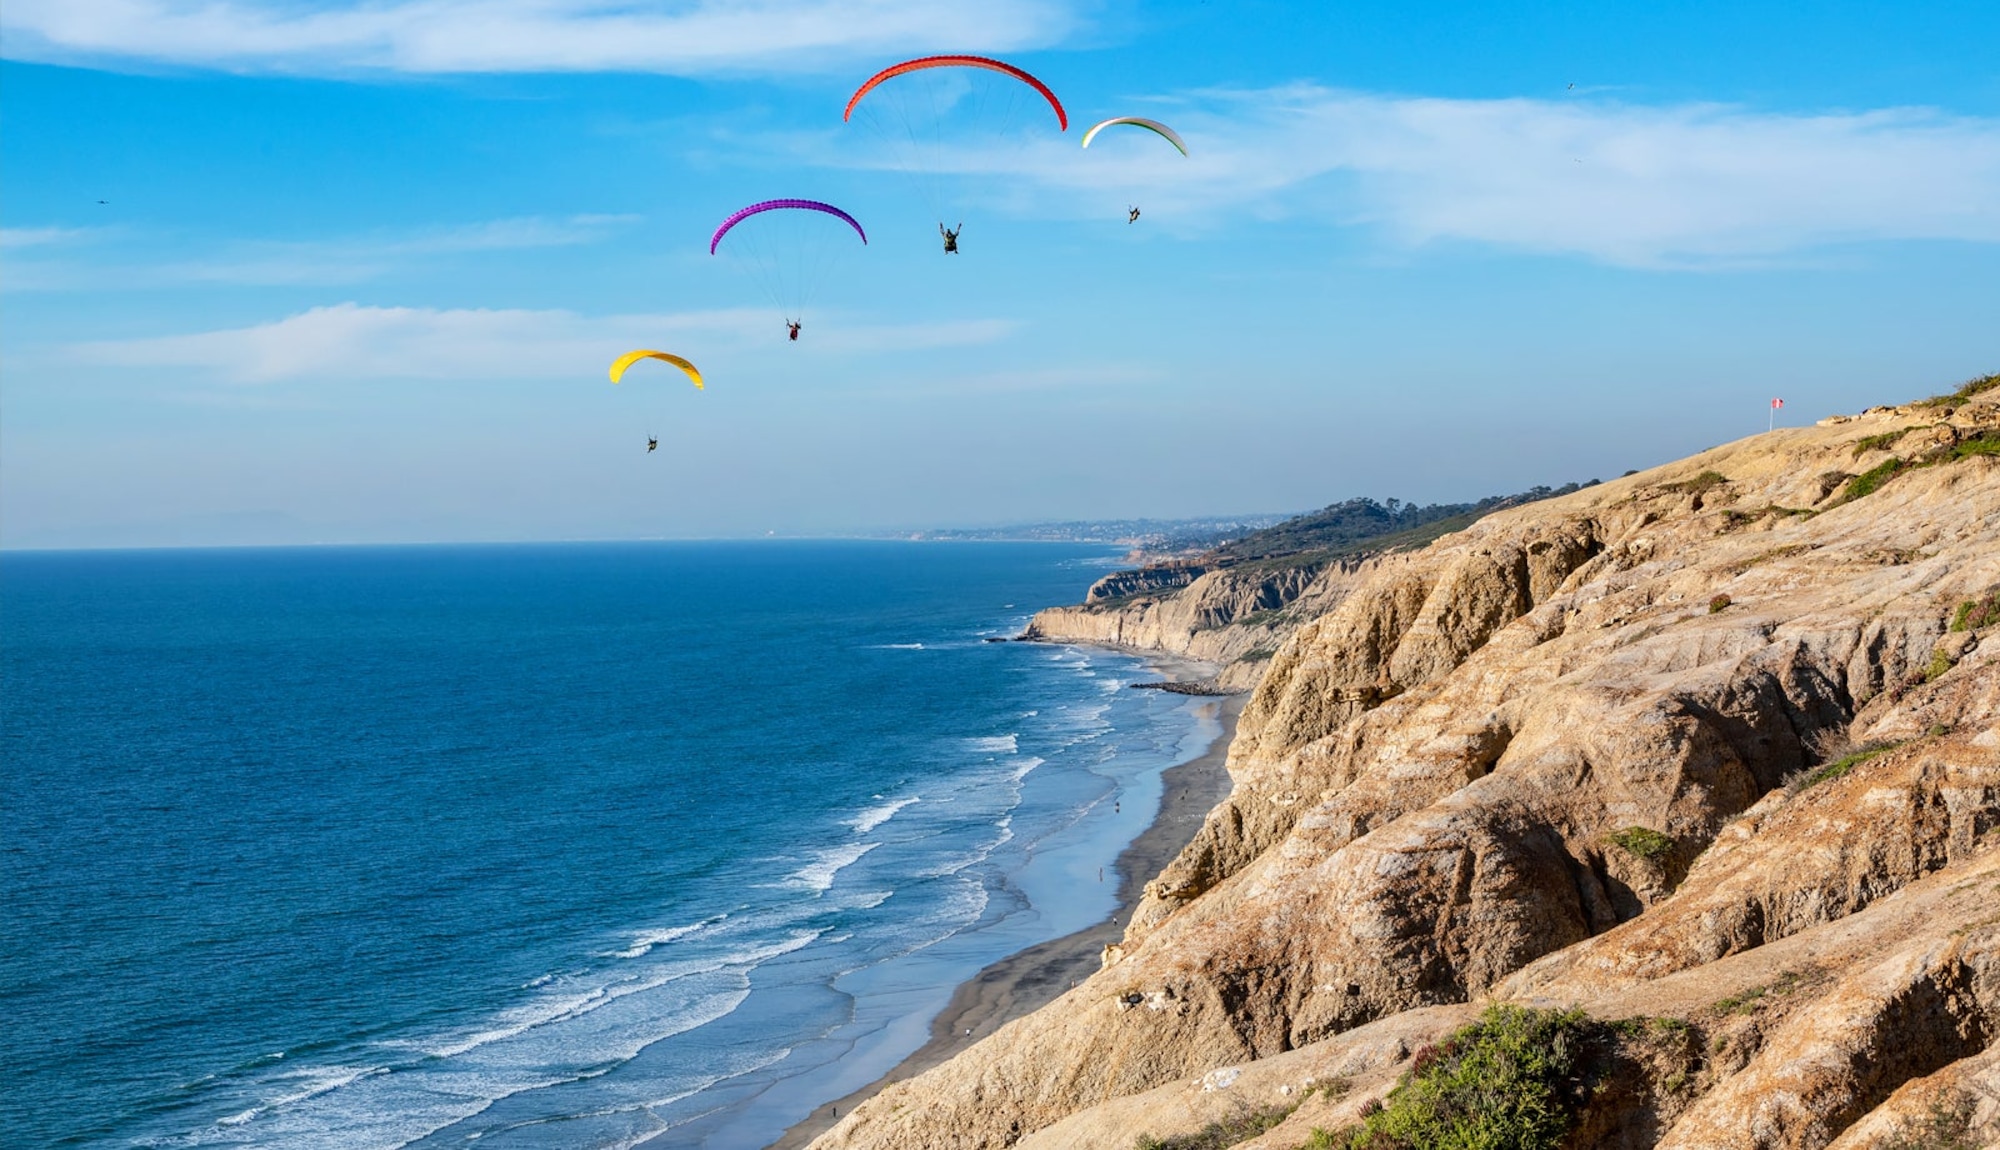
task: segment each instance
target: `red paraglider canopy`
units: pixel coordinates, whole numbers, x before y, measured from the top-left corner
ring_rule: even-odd
[[[843,113],[843,120],[847,121],[863,97],[878,85],[891,78],[907,73],[930,68],[959,66],[981,68],[1009,75],[1029,85],[1045,98],[1055,112],[1062,130],[1067,130],[1067,116],[1058,98],[1044,83],[1026,71],[1001,61],[984,57],[965,55],[943,55],[918,58],[894,65],[879,72],[864,82],[850,99]]]

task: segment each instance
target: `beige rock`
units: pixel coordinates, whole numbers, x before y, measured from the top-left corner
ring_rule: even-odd
[[[1582,1004],[1595,1011],[1698,1013],[1729,1051],[1674,1097],[1641,1093],[1603,1121],[1608,1145],[1824,1146],[1911,1082],[1978,1054],[2000,1029],[1991,957],[1995,926],[1977,920],[2000,881],[1985,835],[2000,819],[2000,662],[1976,646],[1944,675],[1928,675],[1953,604],[2000,581],[2000,463],[1984,456],[1906,472],[1865,498],[1822,512],[1860,437],[1880,429],[1889,410],[1828,427],[1785,429],[1565,497],[1496,514],[1422,551],[1359,564],[1274,654],[1245,709],[1229,757],[1235,791],[1148,892],[1113,963],[1055,1003],[857,1108],[816,1146],[931,1146],[1101,1145],[1210,1120],[1228,1099],[1279,1096],[1371,1036],[1434,1026],[1488,997]],[[1747,1021],[1707,1005],[1757,979],[1787,987]],[[1877,739],[1904,744],[1800,790],[1785,785]],[[1149,630],[1106,642],[1162,639],[1169,606],[1199,581],[1153,608]],[[1384,1091],[1394,1074],[1378,1062],[1354,1073]]]

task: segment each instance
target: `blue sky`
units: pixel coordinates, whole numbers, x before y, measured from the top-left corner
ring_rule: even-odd
[[[725,536],[1312,508],[1354,494],[1447,500],[1621,473],[1761,430],[1773,394],[1791,423],[1927,393],[2000,367],[2000,10],[1990,4],[1714,4],[1468,5],[849,0],[670,3],[594,0],[9,0],[0,24],[0,547]],[[942,255],[921,186],[838,112],[859,81],[894,59],[942,51],[999,54],[1044,78],[1070,108],[1072,131],[1024,119],[996,147],[969,131],[941,183],[970,219],[961,256]],[[800,343],[785,342],[778,307],[705,245],[716,222],[736,206],[777,195],[830,199],[864,220],[872,240],[826,273]],[[701,394],[660,372],[606,382],[611,358],[644,345],[693,357],[712,382]],[[1083,125],[1124,113],[1159,117],[1188,137],[1186,161],[1135,133],[1076,148]]]

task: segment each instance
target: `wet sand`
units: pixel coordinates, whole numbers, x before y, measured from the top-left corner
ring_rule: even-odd
[[[929,1040],[877,1082],[815,1110],[771,1146],[770,1150],[800,1150],[845,1114],[890,1083],[920,1074],[1014,1019],[1040,1008],[1099,970],[1102,947],[1119,941],[1143,890],[1190,841],[1210,810],[1230,792],[1225,760],[1246,695],[1214,700],[1222,731],[1204,755],[1164,771],[1161,809],[1154,822],[1118,856],[1118,908],[1111,918],[1073,934],[1035,946],[994,963],[958,987],[948,1005],[932,1023]]]

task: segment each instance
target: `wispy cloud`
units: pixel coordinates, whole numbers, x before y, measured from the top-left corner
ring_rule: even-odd
[[[1070,5],[1057,0],[988,0],[975,6],[919,0],[382,0],[305,5],[275,0],[10,0],[0,18],[9,57],[63,62],[168,64],[254,73],[310,74],[624,71],[683,74],[823,68],[861,54],[920,51],[945,42],[973,52],[1013,50],[1055,44],[1075,27]]]
[[[1316,216],[1339,224],[1372,227],[1400,246],[1464,241],[1641,266],[1722,266],[1764,260],[1832,243],[1881,240],[2000,241],[2000,121],[1911,108],[1820,114],[1781,114],[1717,105],[1652,107],[1606,102],[1396,98],[1299,85],[1272,90],[1199,92],[1149,106],[1180,129],[1193,153],[1185,159],[1155,140],[1102,138],[1086,153],[1065,140],[1016,150],[966,148],[946,160],[968,176],[1014,175],[1043,189],[1022,211],[1103,212],[1104,194],[1140,190],[1155,226],[1209,225],[1248,213],[1270,217]],[[802,155],[830,165],[889,162],[801,137],[792,145]],[[1000,189],[1020,181],[987,181]]]
[[[111,263],[88,262],[55,254],[12,262],[0,290],[11,292],[86,290],[151,289],[190,284],[218,284],[251,286],[346,285],[376,279],[424,257],[585,245],[602,241],[640,218],[626,215],[582,215],[559,219],[526,217],[307,241],[243,240],[229,242],[196,259],[167,258],[145,263],[114,249]],[[10,247],[66,248],[80,240],[103,238],[103,229],[34,228],[9,230],[0,241]],[[127,237],[157,245],[162,237]]]
[[[0,228],[0,250],[60,246],[87,242],[104,237],[108,229],[48,226],[50,227]]]
[[[561,310],[400,308],[342,304],[318,308],[256,326],[164,337],[74,345],[67,353],[71,361],[108,366],[193,369],[224,383],[265,384],[296,380],[426,379],[527,379],[572,376],[598,371],[618,352],[637,346],[680,348],[696,342],[711,348],[729,348],[783,334],[767,311],[743,309],[656,315],[589,317]],[[986,344],[1005,338],[1016,326],[1009,321],[986,319],[913,326],[861,326],[815,333],[815,350],[841,352],[902,350]]]

